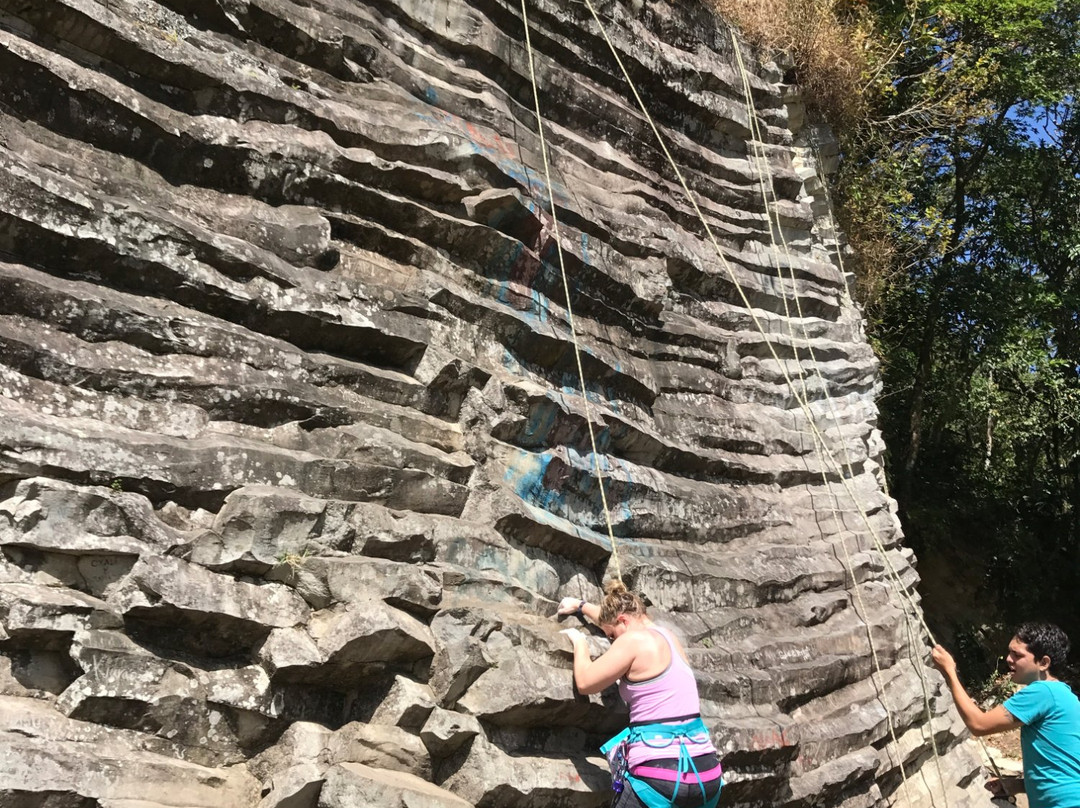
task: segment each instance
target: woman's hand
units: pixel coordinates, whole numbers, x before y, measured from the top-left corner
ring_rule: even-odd
[[[587,602],[579,598],[571,597],[566,597],[561,600],[558,609],[557,614],[561,616],[573,614],[577,613]]]
[[[576,647],[579,642],[587,646],[587,640],[584,634],[577,629],[569,628],[560,631],[559,633],[566,635],[571,642],[572,646]]]

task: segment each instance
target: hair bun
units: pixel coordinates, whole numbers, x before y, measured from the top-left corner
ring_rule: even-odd
[[[620,596],[629,591],[628,589],[621,579],[615,578],[608,582],[605,588],[605,596]]]
[[[644,604],[638,596],[629,590],[621,579],[616,578],[609,581],[605,587],[605,596],[601,604],[599,620],[599,626],[608,625],[613,623],[619,615],[645,616],[646,612]]]

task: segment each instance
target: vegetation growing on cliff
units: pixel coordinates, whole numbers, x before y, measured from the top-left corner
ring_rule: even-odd
[[[794,57],[796,79],[814,100],[816,112],[838,132],[844,155],[835,190],[841,217],[853,247],[859,293],[882,366],[884,390],[879,402],[889,455],[888,473],[910,541],[926,565],[958,556],[982,562],[970,574],[982,577],[987,608],[976,624],[1010,623],[1031,616],[1057,620],[1076,638],[1080,632],[1080,405],[1080,120],[1073,103],[1080,80],[1080,3],[1075,0],[811,0],[714,0],[720,11],[760,44],[784,48]],[[946,631],[978,631],[955,623]]]

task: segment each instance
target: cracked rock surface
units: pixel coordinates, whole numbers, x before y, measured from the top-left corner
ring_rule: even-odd
[[[0,805],[70,808],[396,808],[601,808],[611,798],[600,744],[627,720],[613,693],[577,696],[555,606],[564,595],[593,599],[617,567],[688,648],[698,675],[704,716],[725,761],[725,806],[969,806],[983,802],[978,763],[917,635],[917,575],[885,487],[876,417],[877,366],[844,277],[820,172],[835,148],[806,120],[797,90],[696,1],[597,2],[601,16],[717,240],[714,249],[583,3],[528,0],[539,92],[554,175],[545,178],[520,7],[516,0],[0,0]],[[749,110],[734,47],[748,64]]]

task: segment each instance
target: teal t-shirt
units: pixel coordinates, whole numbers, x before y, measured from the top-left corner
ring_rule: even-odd
[[[1021,736],[1025,786],[1031,808],[1080,808],[1080,702],[1067,684],[1059,681],[1037,681],[1028,685],[1004,702],[1005,709],[1022,723]]]

